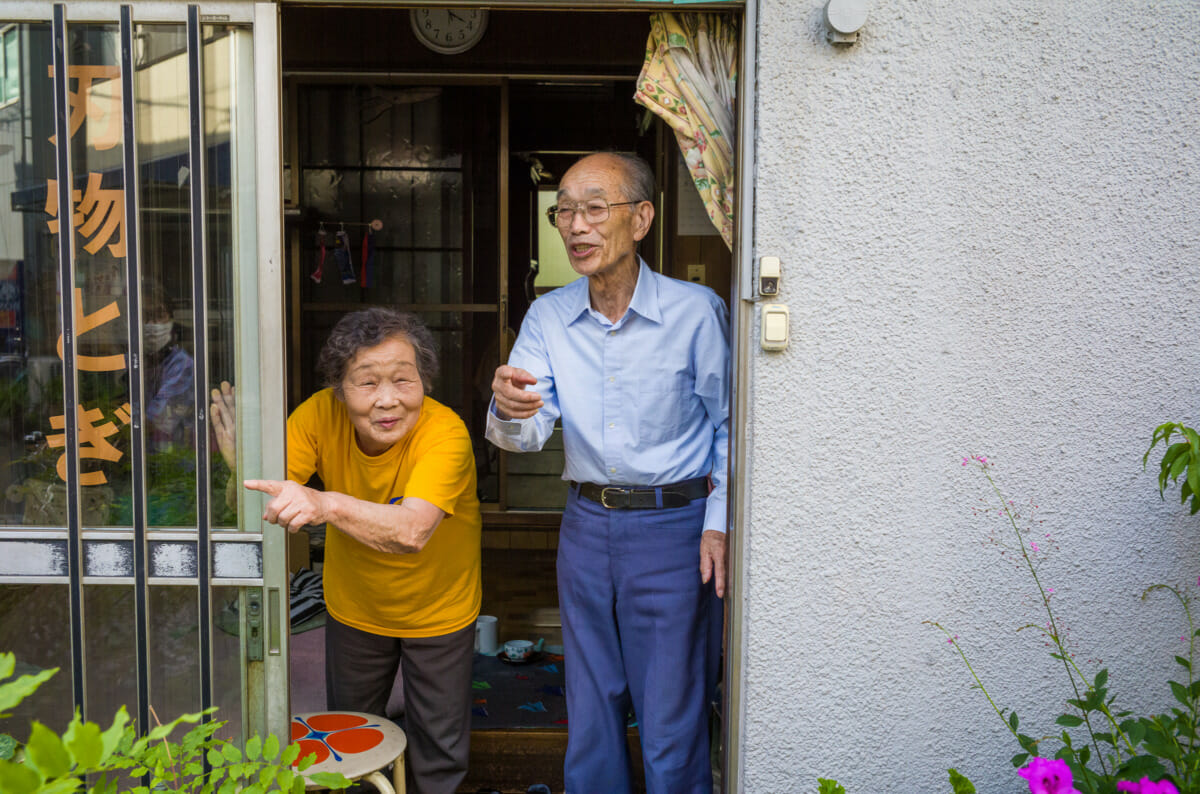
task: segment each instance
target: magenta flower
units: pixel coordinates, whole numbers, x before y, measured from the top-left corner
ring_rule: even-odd
[[[1138,783],[1123,781],[1117,783],[1117,791],[1122,792],[1128,792],[1132,794],[1179,794],[1178,790],[1175,785],[1168,780],[1153,782],[1148,777],[1143,777]]]
[[[1030,794],[1082,794],[1073,785],[1072,775],[1069,767],[1063,759],[1046,759],[1039,757],[1033,757],[1027,766],[1018,770],[1018,774],[1028,781]]]
[[[1036,542],[1031,542],[1030,544],[1032,551],[1036,552],[1040,552],[1040,550]]]

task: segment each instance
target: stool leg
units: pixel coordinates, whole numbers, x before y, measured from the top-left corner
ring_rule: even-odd
[[[393,769],[393,782],[397,794],[406,794],[405,757],[403,752],[396,758]]]
[[[392,786],[384,775],[377,770],[361,778],[373,784],[381,794],[396,794]]]

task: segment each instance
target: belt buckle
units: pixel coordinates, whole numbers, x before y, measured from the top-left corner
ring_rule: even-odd
[[[625,495],[627,498],[630,492],[628,489],[616,487],[607,486],[601,489],[600,498],[600,503],[607,509],[620,509],[620,505],[609,504],[607,500],[610,491],[618,495]]]

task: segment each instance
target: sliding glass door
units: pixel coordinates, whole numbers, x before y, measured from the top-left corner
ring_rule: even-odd
[[[261,504],[237,486],[243,477],[283,476],[283,426],[277,10],[272,4],[144,5],[77,2],[68,4],[10,3],[0,11],[3,63],[0,86],[0,219],[0,650],[16,653],[19,672],[58,667],[59,673],[17,711],[17,718],[63,727],[75,708],[105,724],[121,704],[144,726],[216,705],[231,737],[286,730],[287,572],[282,531],[260,524]],[[221,449],[209,421],[208,394],[224,380],[236,385],[239,413],[236,449]],[[6,731],[22,735],[25,729],[9,721]]]

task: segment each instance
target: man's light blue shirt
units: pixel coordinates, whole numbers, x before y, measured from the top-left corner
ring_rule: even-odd
[[[663,485],[706,475],[712,480],[703,529],[726,531],[730,359],[727,310],[722,300],[709,288],[656,274],[639,258],[638,280],[627,312],[615,324],[590,306],[587,278],[581,278],[532,302],[507,364],[531,372],[544,405],[535,416],[525,420],[501,420],[495,413],[494,399],[488,411],[486,437],[499,447],[515,452],[540,451],[561,416],[566,463],[562,479],[613,485]]]

